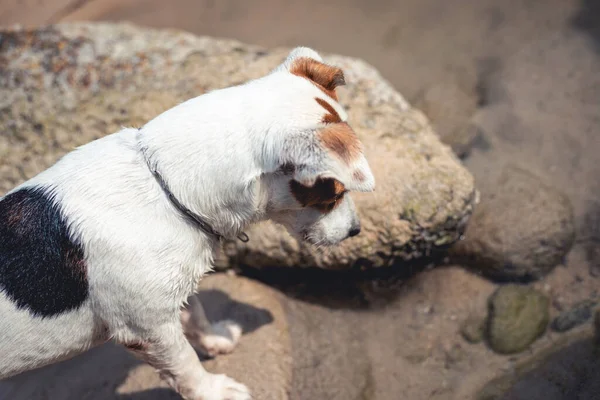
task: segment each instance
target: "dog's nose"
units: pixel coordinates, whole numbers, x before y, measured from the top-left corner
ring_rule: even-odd
[[[358,235],[359,234],[361,230],[360,226],[359,226],[351,229],[349,233],[349,237],[353,237]]]

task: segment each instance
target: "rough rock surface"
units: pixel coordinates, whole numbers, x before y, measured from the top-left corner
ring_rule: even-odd
[[[501,280],[516,281],[541,278],[562,262],[574,241],[574,221],[572,208],[568,198],[563,194],[539,180],[536,176],[525,170],[510,164],[502,172],[495,186],[487,191],[482,191],[481,202],[476,209],[465,233],[465,239],[457,243],[453,248],[452,253],[465,263],[487,276]]]
[[[240,342],[233,353],[221,356],[203,363],[207,370],[214,373],[224,373],[245,384],[251,389],[254,398],[269,400],[287,400],[292,378],[291,348],[287,322],[281,301],[282,297],[278,292],[264,285],[245,278],[215,274],[203,280],[199,296],[205,307],[209,321],[232,319],[241,324],[244,332]],[[73,359],[30,372],[0,383],[0,398],[15,400],[67,399],[161,400],[180,399],[160,378],[153,368],[130,355],[120,346],[106,344]]]
[[[490,298],[488,324],[487,330],[489,346],[495,351],[502,354],[513,354],[524,350],[545,332],[549,319],[549,300],[545,295],[530,287],[517,285],[506,285],[499,288]]]
[[[237,84],[266,73],[283,60],[289,49],[267,50],[233,41],[211,39],[175,31],[142,29],[126,24],[76,24],[52,26],[31,31],[4,31],[0,37],[0,146],[0,191],[4,192],[47,167],[68,151],[91,140],[116,131],[122,126],[140,126],[162,111],[186,99],[214,89]],[[476,197],[472,177],[460,164],[449,148],[441,144],[424,115],[411,107],[372,67],[359,60],[338,56],[327,56],[326,61],[341,66],[345,71],[348,85],[340,91],[340,100],[349,110],[350,122],[363,142],[377,181],[377,192],[355,197],[362,221],[363,233],[336,249],[324,252],[298,243],[277,226],[269,224],[249,231],[251,241],[232,253],[226,261],[254,266],[316,266],[330,268],[342,268],[350,266],[383,266],[427,253],[438,246],[449,244],[456,239],[470,214]]]

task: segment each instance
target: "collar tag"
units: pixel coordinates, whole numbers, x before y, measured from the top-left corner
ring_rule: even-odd
[[[249,241],[249,237],[248,236],[244,231],[237,236],[238,239],[244,243],[246,243]]]

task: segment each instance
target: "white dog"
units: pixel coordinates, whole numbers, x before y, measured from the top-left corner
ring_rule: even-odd
[[[234,323],[226,321],[210,326],[197,299],[190,297],[190,307],[183,315],[183,330],[181,310],[205,273],[211,270],[212,255],[222,237],[244,237],[243,228],[254,222],[270,219],[284,225],[293,236],[311,243],[333,245],[360,232],[360,227],[353,203],[346,193],[350,191],[373,191],[375,182],[357,137],[346,122],[347,114],[337,101],[336,87],[345,83],[341,69],[326,65],[315,51],[298,47],[271,74],[235,87],[214,91],[183,103],[158,116],[140,129],[125,129],[74,150],[50,168],[0,198],[0,379],[76,355],[109,339],[123,345],[150,363],[183,398],[193,400],[238,400],[251,398],[248,389],[230,378],[205,372],[189,340],[211,355],[232,350],[242,330]]]

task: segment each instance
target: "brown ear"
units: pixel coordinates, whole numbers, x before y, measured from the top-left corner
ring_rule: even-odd
[[[345,85],[345,79],[342,69],[328,65],[308,57],[301,57],[296,59],[295,59],[289,69],[291,73],[305,78],[311,81],[318,86],[329,96],[336,100],[337,100],[337,96],[335,89],[340,86]]]

